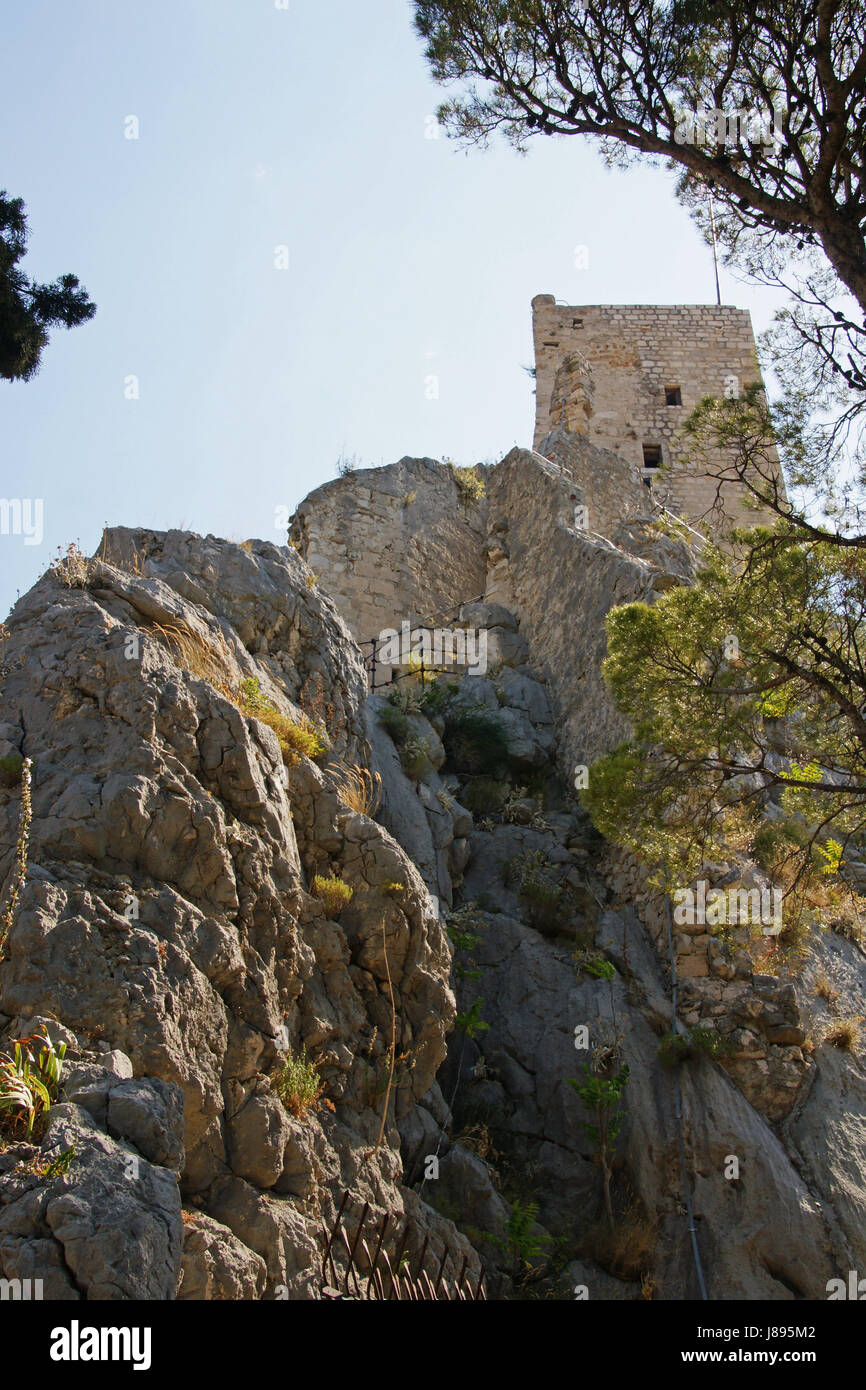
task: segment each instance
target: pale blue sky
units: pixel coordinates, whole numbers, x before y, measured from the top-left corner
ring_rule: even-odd
[[[105,521],[284,541],[273,515],[332,476],[342,451],[374,466],[408,455],[448,456],[465,465],[532,441],[530,299],[542,291],[570,303],[713,302],[712,261],[661,170],[608,171],[585,141],[538,139],[525,159],[503,146],[467,153],[443,137],[425,138],[441,92],[428,77],[407,0],[287,0],[155,0],[136,5],[110,0],[32,0],[4,14],[0,185],[26,201],[32,235],[24,269],[41,280],[76,272],[99,306],[92,323],[53,335],[39,375],[29,383],[0,383],[3,453],[0,496],[44,498],[44,542],[28,547],[21,536],[0,536],[1,612],[34,581],[58,546],[74,540],[91,553]],[[722,272],[722,301],[751,309],[757,330],[767,324],[777,297],[739,285]],[[576,270],[574,248],[588,246],[589,269]],[[139,379],[140,399],[125,399],[125,379]],[[139,120],[139,140],[123,137],[128,116]],[[288,247],[288,270],[274,265],[281,246]],[[438,377],[438,399],[427,398],[430,375]]]

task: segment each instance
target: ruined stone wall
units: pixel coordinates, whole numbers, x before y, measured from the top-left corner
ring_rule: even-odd
[[[748,384],[761,380],[749,313],[727,306],[561,306],[547,293],[532,299],[536,371],[536,420],[534,446],[537,450],[552,428],[562,425],[626,460],[640,474],[643,470],[643,444],[660,446],[666,471],[654,481],[653,489],[672,509],[691,521],[707,514],[715,501],[716,485],[688,455],[688,449],[679,435],[681,424],[704,395],[724,396],[726,389],[742,392]],[[725,511],[734,520],[755,520],[742,505],[738,489],[726,485],[723,494]],[[682,405],[666,405],[666,388],[679,388]],[[563,370],[574,360],[588,364],[589,371]]]
[[[559,464],[585,496],[587,532],[614,540],[623,522],[652,516],[652,498],[634,463],[590,443],[586,436],[557,426],[541,443],[539,452],[546,458]]]

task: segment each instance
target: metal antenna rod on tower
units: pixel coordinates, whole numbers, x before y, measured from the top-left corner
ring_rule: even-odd
[[[714,210],[714,202],[711,190],[709,193],[709,205],[713,256],[715,280],[717,301],[717,305],[721,306],[720,286],[719,282],[718,263],[717,243]]]

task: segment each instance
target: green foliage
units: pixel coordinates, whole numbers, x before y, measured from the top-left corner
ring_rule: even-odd
[[[562,885],[557,882],[554,867],[543,850],[539,849],[514,858],[503,865],[501,875],[505,884],[516,892],[530,924],[538,930],[544,932],[554,932],[564,927],[569,913],[568,898]]]
[[[96,305],[91,302],[76,276],[67,273],[50,284],[40,284],[26,276],[17,266],[25,254],[28,236],[27,221],[23,199],[7,197],[6,190],[0,190],[0,377],[10,381],[31,379],[38,371],[42,353],[48,341],[50,328],[61,324],[70,329],[88,320],[96,313]]]
[[[484,816],[500,811],[507,794],[507,783],[485,776],[472,778],[461,790],[461,802],[474,816]]]
[[[489,1239],[507,1255],[513,1271],[531,1265],[534,1260],[548,1256],[551,1238],[543,1234],[536,1234],[533,1228],[537,1225],[538,1205],[531,1201],[524,1204],[516,1199],[512,1204],[510,1213],[502,1236],[491,1234]]]
[[[497,715],[481,706],[461,705],[446,712],[443,740],[450,767],[461,774],[499,776],[507,772],[509,764],[508,742],[505,728]]]
[[[20,755],[14,754],[0,758],[0,786],[13,787],[20,782],[23,759]]]
[[[862,613],[866,607],[866,550],[844,550],[818,541],[809,543],[784,523],[736,533],[729,554],[707,544],[696,584],[668,590],[653,606],[635,602],[608,614],[608,656],[602,668],[617,707],[634,726],[635,737],[593,765],[582,800],[598,829],[651,864],[661,864],[661,883],[676,886],[690,880],[706,860],[725,861],[731,817],[750,806],[757,815],[768,792],[775,791],[787,822],[784,831],[766,827],[758,831],[756,851],[763,859],[793,823],[812,828],[801,846],[791,834],[791,868],[802,870],[801,888],[825,865],[815,849],[818,828],[844,846],[866,829],[866,761],[859,710],[866,697]],[[778,720],[764,715],[768,694],[776,712],[784,703],[787,762],[780,761]]]
[[[330,916],[335,916],[348,904],[354,894],[352,888],[336,875],[315,875],[312,882],[312,893],[321,900]]]
[[[282,1065],[271,1080],[273,1089],[288,1111],[297,1118],[303,1117],[307,1112],[316,1108],[325,1086],[319,1074],[319,1064],[308,1061],[305,1045],[297,1056],[290,1050]]]
[[[543,875],[528,876],[521,881],[518,893],[521,902],[526,909],[530,924],[540,930],[551,930],[561,922],[563,891],[561,886]]]
[[[387,700],[388,706],[393,707],[405,715],[421,713],[422,689],[419,678],[408,675],[395,682],[388,693]]]
[[[696,1027],[681,1033],[668,1032],[663,1035],[657,1049],[657,1057],[664,1067],[673,1067],[687,1060],[703,1057],[715,1059],[730,1051],[731,1044],[714,1029]]]
[[[300,754],[314,760],[327,750],[328,743],[324,728],[316,727],[304,714],[300,721],[295,721],[280,712],[270,699],[262,692],[258,676],[243,679],[235,693],[235,698],[241,712],[268,725],[276,734],[284,762],[290,766],[298,762]]]
[[[482,939],[480,933],[486,929],[487,924],[476,903],[468,903],[447,915],[447,931],[455,952],[455,973],[458,979],[479,979],[482,975],[471,958],[471,953]],[[467,964],[456,958],[459,953],[465,953],[469,959]]]
[[[822,860],[821,871],[824,875],[835,876],[839,874],[842,862],[843,847],[839,841],[830,837],[825,844],[816,846],[818,856]]]
[[[609,981],[616,977],[616,969],[612,962],[600,955],[595,955],[583,960],[580,963],[585,972],[597,979]]]
[[[584,1065],[584,1081],[566,1077],[566,1083],[575,1090],[585,1106],[594,1116],[594,1121],[583,1121],[582,1125],[589,1138],[597,1145],[603,1175],[604,1199],[609,1225],[613,1230],[614,1220],[610,1186],[615,1146],[624,1118],[621,1108],[623,1093],[629,1077],[629,1068],[625,1064],[614,1075],[606,1075],[594,1070],[588,1063]]]
[[[430,749],[427,741],[421,738],[410,735],[404,741],[400,749],[401,764],[407,777],[417,782],[434,770],[430,754]]]
[[[70,1147],[62,1151],[55,1157],[46,1162],[42,1171],[43,1177],[52,1178],[66,1176],[76,1155],[75,1145]]]
[[[477,997],[468,1011],[458,1013],[455,1022],[456,1028],[474,1041],[484,1032],[489,1030],[489,1025],[480,1017],[483,1005],[483,998]]]
[[[603,1137],[609,1145],[613,1145],[619,1134],[624,1116],[620,1110],[622,1095],[628,1080],[629,1068],[625,1065],[615,1075],[607,1077],[594,1073],[589,1064],[584,1064],[585,1079],[566,1078],[567,1082],[578,1094],[586,1107],[598,1117],[596,1123],[584,1122],[583,1126],[589,1137],[601,1147]]]
[[[449,462],[448,467],[457,488],[459,501],[462,509],[465,513],[475,504],[485,497],[486,491],[485,482],[475,467],[458,467]]]
[[[766,871],[771,872],[781,858],[795,854],[807,844],[809,837],[806,827],[791,817],[767,821],[762,824],[753,837],[751,847],[754,858]]]
[[[242,680],[238,688],[239,703],[240,707],[245,714],[256,716],[273,712],[276,706],[262,693],[259,677],[249,677]]]
[[[407,715],[392,704],[386,704],[379,711],[378,720],[388,733],[395,745],[399,748],[408,740],[410,733],[410,727]]]
[[[29,1139],[40,1116],[48,1112],[60,1085],[67,1044],[61,1043],[55,1048],[53,1041],[44,1033],[38,1032],[31,1037],[14,1041],[12,1053],[0,1053],[0,1120],[6,1119],[13,1129],[23,1124],[25,1136]]]
[[[419,704],[422,712],[431,718],[444,713],[453,694],[457,687],[454,682],[430,681],[425,683],[423,690],[419,697]]]

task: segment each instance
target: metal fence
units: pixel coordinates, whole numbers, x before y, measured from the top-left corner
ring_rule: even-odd
[[[409,1253],[414,1221],[408,1217],[401,1233],[399,1221],[387,1212],[380,1218],[372,1217],[369,1203],[365,1202],[356,1223],[351,1222],[351,1194],[346,1190],[331,1230],[324,1229],[325,1243],[322,1264],[321,1299],[328,1301],[487,1301],[483,1271],[474,1276],[469,1268],[469,1255],[454,1252],[446,1246],[440,1258],[431,1254],[429,1232],[414,1259]],[[386,1251],[386,1240],[393,1251],[393,1258]],[[387,1239],[395,1230],[397,1234],[396,1242]]]
[[[383,664],[377,655],[382,644],[379,638],[359,640],[358,645],[362,650],[369,688],[371,692],[409,677],[419,676],[423,687],[426,678],[439,672],[442,668],[424,664],[423,657],[418,667],[410,671],[396,675],[392,673],[389,677],[377,681],[377,669]],[[465,604],[484,601],[484,594],[474,599],[465,600],[449,609],[427,616],[427,621],[411,623],[411,632],[425,631],[433,633],[437,631],[437,627],[431,624],[433,619],[442,617],[453,618]]]

